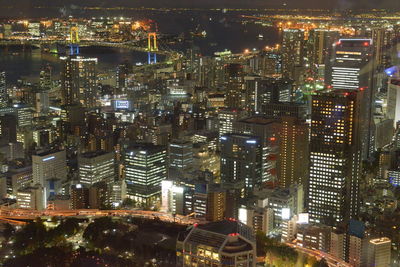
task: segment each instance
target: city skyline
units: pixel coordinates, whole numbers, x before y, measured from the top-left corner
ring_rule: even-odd
[[[400,263],[400,17],[393,1],[382,2],[382,8],[394,4],[393,9],[355,9],[358,5],[367,8],[372,1],[333,1],[325,5],[316,2],[210,1],[195,2],[171,1],[130,2],[124,1],[53,2],[47,6],[43,1],[21,1],[18,10],[11,5],[5,7],[7,16],[0,18],[0,211],[0,266],[148,266],[159,267],[220,266],[397,267]]]

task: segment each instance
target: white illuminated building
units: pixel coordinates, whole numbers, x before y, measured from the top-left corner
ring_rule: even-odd
[[[236,110],[226,109],[224,109],[219,111],[218,115],[219,127],[219,135],[220,137],[227,133],[232,133],[233,131],[233,122],[241,118],[242,114],[240,111]]]
[[[370,59],[371,54],[372,40],[370,39],[340,39],[335,45],[334,57],[331,69],[331,73],[328,73],[330,82],[333,89],[346,90],[358,90],[363,87],[368,87],[369,79],[369,66],[367,65]]]
[[[98,182],[105,182],[108,184],[114,183],[115,176],[114,153],[112,152],[109,153],[101,151],[99,152],[90,152],[79,155],[78,159],[79,177],[79,183],[90,186]]]
[[[46,208],[46,201],[44,198],[44,187],[40,186],[41,185],[37,185],[33,187],[28,187],[19,189],[16,194],[17,207],[23,209],[27,209],[42,210]]]
[[[67,179],[67,171],[66,154],[65,150],[56,150],[52,151],[48,151],[32,155],[32,163],[33,181],[33,185],[41,185],[44,189],[44,196],[45,202],[51,194],[57,194],[60,188],[60,184]]]
[[[193,162],[193,145],[192,143],[188,141],[179,140],[175,140],[169,144],[169,165],[171,168],[182,169],[182,170],[188,168]]]
[[[359,86],[359,74],[360,68],[351,68],[337,67],[333,67],[332,70],[332,87],[336,89],[349,89],[358,90]]]
[[[162,183],[167,177],[167,152],[165,148],[161,146],[156,146],[152,144],[137,144],[128,148],[123,154],[125,171],[125,180],[127,187],[127,196],[140,202],[145,202],[149,204],[160,197]]]

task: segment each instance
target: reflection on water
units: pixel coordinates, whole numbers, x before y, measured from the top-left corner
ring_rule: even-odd
[[[147,18],[157,21],[160,32],[176,35],[184,36],[186,41],[169,47],[183,51],[192,47],[197,47],[202,55],[212,55],[217,51],[230,50],[235,53],[254,48],[261,49],[268,45],[273,45],[279,41],[279,34],[276,28],[250,23],[245,24],[239,13],[231,13],[223,14],[220,12],[184,12],[172,15],[169,13],[146,12],[142,13],[135,12],[134,14],[124,14],[138,19]],[[59,73],[60,69],[58,56],[49,54],[42,54],[38,48],[28,52],[17,51],[14,54],[10,51],[0,48],[0,68],[8,72],[8,81],[13,83],[20,77],[26,77],[30,80],[38,78],[40,70],[41,64],[49,64],[53,66],[55,78]],[[100,71],[114,68],[120,63],[127,60],[133,63],[147,61],[147,54],[143,53],[111,48],[95,48],[81,48],[82,55],[96,57],[99,59],[99,67]],[[194,37],[189,32],[203,32],[207,33],[206,38]],[[94,16],[99,15],[96,13],[86,15]]]
[[[0,48],[0,69],[5,70],[7,74],[7,83],[14,84],[20,77],[32,82],[36,82],[39,78],[40,70],[42,65],[48,64],[52,66],[54,78],[58,78],[60,71],[60,66],[59,55],[46,53],[42,53],[39,49],[33,49],[24,51],[20,48],[14,48],[10,49]],[[111,48],[95,48],[82,48],[80,53],[84,56],[98,58],[98,65],[99,71],[104,71],[112,68],[115,69],[118,64],[126,60],[134,63],[139,62],[145,62],[147,59],[147,54],[128,50]]]

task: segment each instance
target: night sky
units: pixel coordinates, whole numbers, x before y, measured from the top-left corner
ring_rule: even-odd
[[[0,7],[7,7],[14,6],[21,9],[34,5],[49,6],[68,6],[72,5],[83,6],[132,6],[137,7],[141,6],[150,7],[245,7],[249,8],[256,7],[283,7],[284,2],[288,8],[335,8],[339,9],[354,8],[396,8],[400,9],[400,0],[195,0],[112,0],[16,0],[12,1],[8,0],[0,0]]]

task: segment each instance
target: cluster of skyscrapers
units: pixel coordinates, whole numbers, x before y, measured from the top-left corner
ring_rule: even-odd
[[[5,83],[7,73],[0,72],[1,179],[0,194],[11,205],[25,209],[103,209],[132,208],[151,209],[191,217],[210,224],[196,226],[178,238],[179,266],[222,266],[255,266],[255,232],[260,231],[272,236],[281,236],[282,243],[295,241],[300,246],[320,250],[355,266],[388,266],[399,263],[400,235],[389,229],[397,229],[395,224],[382,228],[390,219],[386,214],[397,210],[396,187],[400,186],[400,130],[398,123],[400,119],[400,80],[395,43],[400,34],[399,28],[360,29],[351,34],[325,29],[304,30],[291,28],[281,30],[282,42],[274,48],[235,54],[225,51],[212,56],[202,56],[195,47],[175,59],[172,63],[135,67],[129,62],[123,62],[114,70],[111,78],[97,70],[98,60],[80,55],[75,47],[72,54],[60,57],[60,79],[55,81],[51,66],[43,66],[38,84],[22,83],[12,87]],[[380,214],[380,220],[368,218]]]

